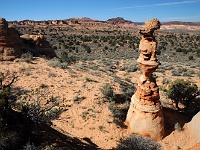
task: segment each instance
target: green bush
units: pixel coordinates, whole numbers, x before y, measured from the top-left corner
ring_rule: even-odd
[[[158,143],[157,143],[150,138],[146,138],[140,135],[135,134],[131,134],[131,136],[127,138],[123,139],[120,139],[118,146],[114,149],[117,150],[160,150],[161,148],[160,144]]]
[[[23,53],[21,56],[21,61],[24,62],[31,63],[29,62],[33,61],[33,54],[30,52],[26,52],[28,53]]]
[[[54,58],[48,61],[48,65],[55,68],[58,67],[64,69],[66,69],[68,67],[68,63],[64,62],[63,62],[58,58]]]
[[[118,125],[122,126],[125,124],[123,124],[126,118],[127,114],[130,104],[130,103],[131,102],[127,101],[122,104],[118,104],[114,102],[111,102],[108,106],[109,110],[112,112],[113,116],[114,117],[113,122]]]
[[[46,102],[43,107],[41,103],[45,99],[39,98],[38,99],[39,95],[44,95],[40,93],[42,92],[38,90],[34,93],[33,91],[31,96],[28,96],[24,97],[25,102],[18,103],[18,108],[17,108],[19,112],[20,112],[25,116],[31,120],[36,124],[44,123],[48,125],[51,125],[51,120],[58,118],[61,113],[63,112],[62,108],[59,107],[59,103],[55,97],[53,97],[53,96],[46,100]],[[29,103],[26,101],[33,101],[33,103]],[[36,99],[33,97],[37,97]]]
[[[168,98],[171,98],[175,104],[176,108],[179,110],[180,110],[179,105],[179,103],[183,104],[187,110],[187,108],[188,108],[191,101],[195,99],[195,98],[198,94],[198,89],[197,85],[187,80],[186,81],[182,79],[178,79],[176,80],[169,85],[169,89],[167,90],[167,94]]]
[[[100,90],[105,98],[109,100],[110,101],[114,98],[115,94],[112,87],[111,88],[110,84],[106,83],[108,84],[105,84],[102,88],[101,86]]]
[[[65,63],[72,64],[76,62],[76,57],[72,55],[73,56],[69,56],[67,52],[62,52],[59,56],[61,62],[63,63],[67,62]]]

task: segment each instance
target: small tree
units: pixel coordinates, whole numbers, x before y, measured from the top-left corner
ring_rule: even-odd
[[[177,109],[180,110],[179,105],[179,103],[183,104],[187,110],[187,108],[188,108],[191,101],[195,99],[195,98],[198,94],[198,88],[196,84],[194,84],[191,82],[187,80],[186,81],[182,79],[178,79],[176,80],[169,85],[169,89],[167,90],[167,94],[168,98],[171,98],[174,102]]]

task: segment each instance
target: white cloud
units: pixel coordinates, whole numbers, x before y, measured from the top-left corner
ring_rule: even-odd
[[[136,8],[145,7],[160,6],[166,6],[177,5],[186,4],[199,3],[200,1],[200,0],[190,0],[188,1],[174,2],[167,3],[163,3],[148,5],[141,5],[129,7],[123,7],[110,9],[113,10],[128,9]]]
[[[161,22],[162,21],[165,21],[163,22],[175,20],[180,21],[186,21],[191,22],[189,21],[194,22],[195,21],[199,22],[200,18],[200,15],[196,15],[198,16],[194,16],[180,17],[172,17],[162,18]]]

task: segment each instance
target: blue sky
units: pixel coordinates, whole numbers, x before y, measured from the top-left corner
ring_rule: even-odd
[[[200,22],[200,0],[2,0],[0,3],[0,17],[4,18],[8,21],[12,21],[16,20],[19,21],[27,19],[39,21],[40,20],[49,20],[64,19],[82,17],[88,17],[93,19],[104,20],[117,17],[122,17],[127,20],[130,20],[136,22],[143,22],[150,19],[154,18],[158,18],[161,22],[172,21],[179,21]]]

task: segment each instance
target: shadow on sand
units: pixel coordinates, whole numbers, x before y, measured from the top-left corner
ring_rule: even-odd
[[[48,126],[44,125],[39,127],[37,133],[34,138],[41,138],[42,143],[42,144],[46,145],[52,145],[56,147],[58,147],[63,150],[97,150],[101,149],[88,138],[79,139],[70,135],[66,135]],[[37,143],[40,144],[41,144],[41,143]],[[34,142],[34,139],[33,140]]]

